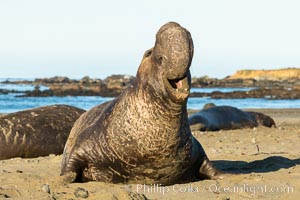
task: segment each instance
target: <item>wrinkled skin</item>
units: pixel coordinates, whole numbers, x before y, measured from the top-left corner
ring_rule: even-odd
[[[84,110],[66,105],[54,105],[52,106],[46,106],[13,113],[2,115],[0,117],[0,159],[7,159],[16,157],[29,158],[43,156],[47,156],[50,154],[62,154],[63,150],[71,129],[76,120],[80,117]]]
[[[193,54],[193,42],[189,32],[176,23],[170,22],[161,27],[156,36],[156,42],[154,47],[146,52],[139,67],[135,83],[114,100],[100,105],[83,114],[75,124],[70,134],[64,151],[61,169],[61,175],[68,177],[68,181],[97,181],[117,183],[141,183],[150,184],[157,183],[165,185],[180,183],[206,178],[221,178],[222,174],[212,166],[199,142],[192,136],[189,126],[186,106],[191,84],[191,78],[189,69]]]

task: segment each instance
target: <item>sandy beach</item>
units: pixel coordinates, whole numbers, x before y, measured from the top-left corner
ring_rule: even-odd
[[[300,199],[300,149],[299,145],[300,133],[300,109],[250,109],[253,111],[258,111],[271,116],[275,121],[278,127],[274,128],[259,127],[251,129],[247,129],[211,132],[195,132],[193,133],[203,146],[210,159],[213,160],[215,165],[222,170],[240,174],[229,176],[222,180],[209,180],[199,181],[187,184],[181,184],[168,186],[154,185],[147,186],[143,185],[110,184],[98,182],[80,183],[66,184],[59,175],[60,169],[61,155],[53,155],[31,159],[25,159],[17,158],[0,161],[0,198],[21,199],[112,199],[207,199],[231,200],[236,199]]]

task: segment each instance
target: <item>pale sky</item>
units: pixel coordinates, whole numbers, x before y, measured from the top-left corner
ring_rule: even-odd
[[[135,75],[144,52],[154,45],[156,32],[163,24],[169,21],[176,21],[191,32],[194,43],[195,53],[191,68],[192,76],[208,76],[222,78],[240,69],[273,69],[285,67],[300,67],[300,1],[296,0],[146,0],[39,0],[0,0],[0,77],[14,77],[27,78],[61,76],[68,76],[72,78],[80,78],[87,75],[94,78],[103,78],[112,74],[122,74]]]

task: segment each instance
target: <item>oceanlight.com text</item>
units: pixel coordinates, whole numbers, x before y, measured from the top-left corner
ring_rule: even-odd
[[[295,189],[291,186],[283,185],[255,185],[243,184],[228,186],[222,186],[218,184],[214,184],[199,186],[199,184],[196,185],[192,184],[176,185],[168,186],[164,186],[161,184],[153,184],[149,185],[143,184],[137,184],[136,187],[136,192],[145,194],[148,193],[158,193],[163,195],[169,193],[202,193],[206,192],[215,193],[247,193],[255,195],[256,194],[261,193],[293,193]]]

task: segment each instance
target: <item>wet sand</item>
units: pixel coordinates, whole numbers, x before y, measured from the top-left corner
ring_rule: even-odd
[[[259,127],[251,129],[234,130],[213,132],[194,132],[194,134],[203,146],[210,159],[213,160],[215,165],[222,170],[240,174],[229,176],[222,180],[209,180],[199,181],[188,184],[179,184],[165,187],[158,185],[146,186],[133,184],[129,185],[123,184],[112,184],[92,182],[86,183],[81,183],[65,184],[59,176],[60,170],[61,155],[53,155],[31,159],[14,158],[14,159],[0,161],[0,198],[25,199],[139,199],[231,199],[300,199],[300,109],[254,109],[272,117],[277,124],[277,128],[273,128]]]

